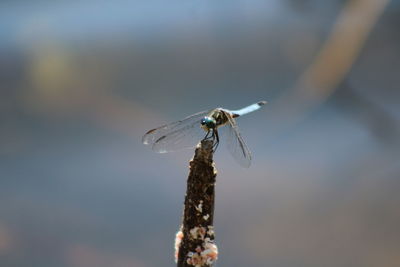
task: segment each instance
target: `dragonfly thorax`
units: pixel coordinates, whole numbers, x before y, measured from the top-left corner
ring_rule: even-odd
[[[216,123],[216,127],[219,127],[225,125],[228,121],[228,116],[230,116],[230,113],[227,111],[221,108],[216,108],[210,115],[210,117],[214,118]]]

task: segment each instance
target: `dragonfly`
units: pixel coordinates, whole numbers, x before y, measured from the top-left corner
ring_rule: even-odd
[[[251,154],[239,131],[236,121],[236,118],[255,111],[259,109],[268,102],[261,101],[238,110],[230,110],[223,108],[217,108],[196,113],[181,120],[164,125],[154,129],[149,130],[142,139],[143,144],[151,146],[153,151],[160,153],[164,153],[176,151],[186,148],[191,148],[195,147],[199,140],[205,140],[209,139],[213,140],[214,153],[219,144],[220,138],[218,128],[223,127],[227,128],[227,146],[230,153],[237,162],[242,166],[248,168],[251,163]]]

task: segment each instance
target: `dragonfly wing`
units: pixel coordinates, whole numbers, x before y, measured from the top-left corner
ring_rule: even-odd
[[[229,151],[237,162],[242,166],[247,168],[250,167],[251,161],[251,154],[247,146],[241,136],[237,125],[235,119],[231,117],[233,116],[228,115],[227,136],[227,143],[228,149]]]
[[[207,115],[211,111],[203,111],[192,115],[182,120],[167,124],[149,131],[143,136],[142,141],[145,144],[152,145],[152,149],[156,152],[163,153],[175,151],[180,150],[186,148],[190,148],[195,146],[205,134],[204,130],[200,126],[200,122],[203,117]]]

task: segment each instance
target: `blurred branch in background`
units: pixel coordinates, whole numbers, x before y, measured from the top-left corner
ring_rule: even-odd
[[[302,119],[309,110],[323,102],[331,95],[346,76],[349,71],[356,60],[368,36],[390,0],[349,0],[344,6],[334,26],[330,35],[320,50],[314,61],[299,79],[293,90],[283,96],[273,104],[273,110],[269,113],[279,117],[281,129],[287,127]]]

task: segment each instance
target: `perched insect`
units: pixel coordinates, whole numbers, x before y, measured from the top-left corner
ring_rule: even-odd
[[[251,155],[249,150],[242,138],[239,132],[235,118],[257,110],[268,102],[261,101],[239,110],[230,110],[222,108],[217,108],[210,110],[197,113],[185,118],[185,119],[158,127],[147,132],[142,139],[143,143],[147,145],[152,145],[152,149],[156,152],[161,153],[165,153],[179,150],[185,148],[193,148],[201,139],[213,139],[214,151],[219,143],[219,137],[218,128],[222,126],[227,126],[228,132],[227,142],[229,151],[240,165],[244,167],[249,167],[251,162]]]

